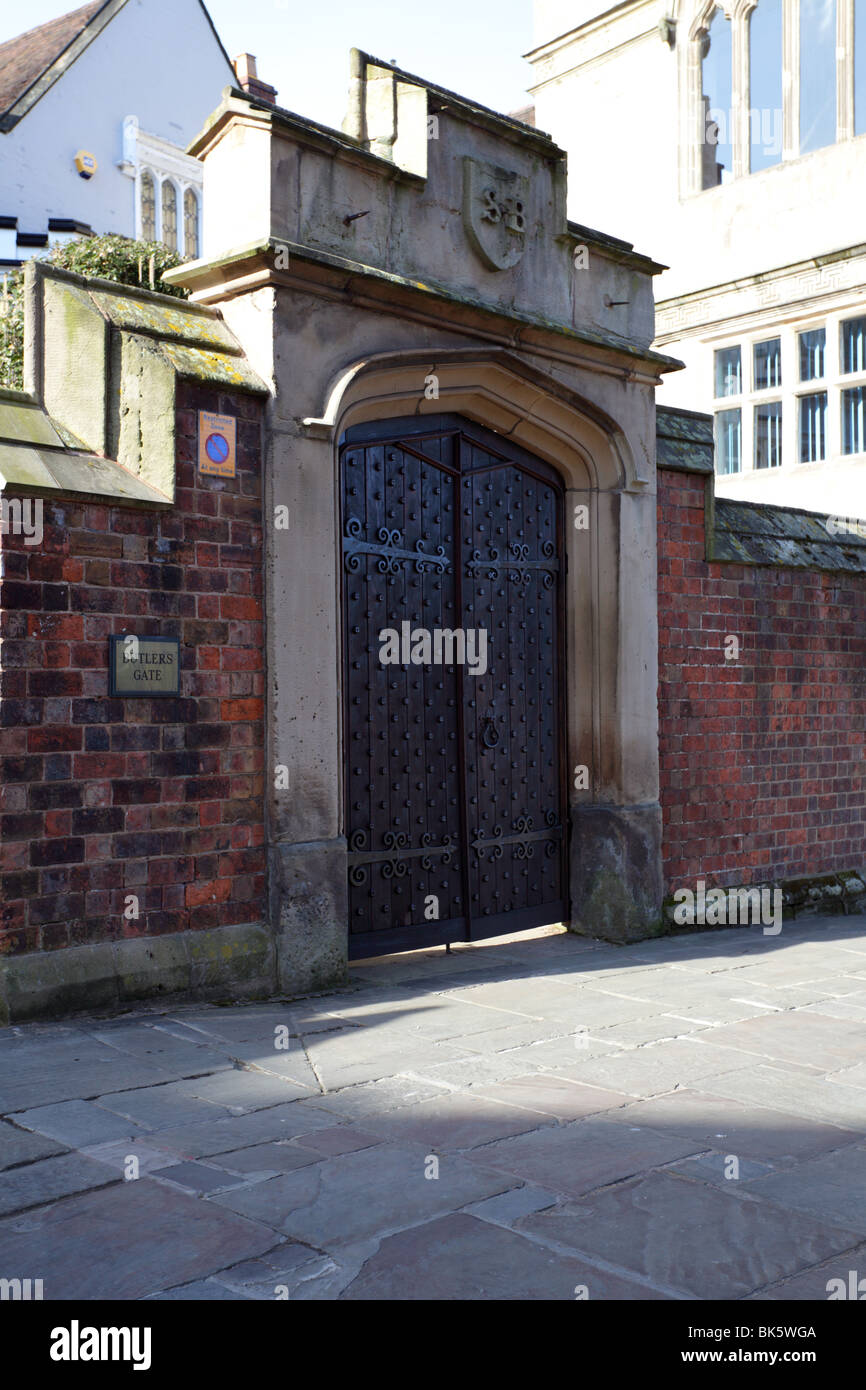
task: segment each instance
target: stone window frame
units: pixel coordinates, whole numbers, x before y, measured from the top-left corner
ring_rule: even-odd
[[[150,174],[155,190],[155,239],[185,257],[185,201],[187,192],[192,191],[197,201],[197,242],[199,249],[201,242],[201,217],[202,207],[201,188],[192,183],[186,183],[173,175],[162,173],[150,164],[141,166],[136,179],[136,238],[143,239],[142,196],[142,181],[145,174]],[[175,196],[175,236],[173,242],[165,242],[163,234],[163,197],[166,184],[173,188]]]
[[[134,181],[134,236],[143,240],[142,195],[142,179],[146,172],[153,179],[155,192],[155,240],[163,242],[162,215],[162,201],[163,185],[168,181],[174,186],[177,215],[177,230],[172,249],[185,257],[185,199],[188,189],[194,193],[197,203],[197,253],[201,255],[203,199],[203,167],[201,162],[170,143],[140,130],[137,118],[129,115],[123,122],[123,157],[117,166]]]
[[[736,332],[730,331],[709,343],[709,358],[706,368],[712,379],[713,418],[726,409],[739,409],[741,413],[741,470],[737,477],[757,471],[788,475],[799,468],[818,468],[843,458],[854,459],[866,457],[866,451],[842,455],[842,391],[849,387],[866,387],[866,370],[843,374],[841,352],[842,322],[863,316],[863,309],[854,302],[821,312],[804,308],[801,316],[780,321],[769,319]],[[754,408],[757,404],[782,401],[782,461],[780,467],[769,470],[755,470]],[[825,458],[814,462],[801,462],[799,455],[800,398],[826,391]],[[753,389],[753,345],[775,337],[781,338],[782,381],[780,387]],[[825,362],[823,377],[801,382],[799,370],[799,334],[817,328],[825,328]],[[729,396],[715,396],[715,351],[739,346],[741,353],[741,393]]]
[[[182,254],[197,258],[201,253],[201,225],[202,203],[201,192],[192,184],[188,184],[183,192],[179,215],[178,238]],[[187,201],[190,196],[194,199],[196,208],[195,217],[195,247],[191,253],[187,248]]]
[[[702,187],[702,66],[701,47],[716,9],[721,9],[731,23],[732,75],[732,134],[733,162],[731,183],[750,175],[750,44],[750,19],[761,0],[703,0],[695,10],[688,31],[683,77],[681,112],[687,155],[682,167],[682,196],[714,192]],[[820,153],[829,145],[800,156],[799,68],[800,64],[799,22],[799,0],[782,0],[782,83],[783,99],[782,150],[780,163]],[[836,0],[836,144],[859,137],[854,136],[854,24],[855,0]]]

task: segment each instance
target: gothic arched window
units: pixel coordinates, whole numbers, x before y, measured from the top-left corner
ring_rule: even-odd
[[[716,7],[701,38],[702,160],[702,186],[704,190],[731,179],[733,173],[732,112],[732,53],[731,24],[722,9]]]
[[[783,143],[783,0],[761,0],[749,17],[749,117],[750,136],[749,171],[754,172],[781,162]]]
[[[169,248],[177,250],[178,217],[177,206],[177,195],[174,184],[167,178],[162,185],[161,205],[162,215],[161,242]]]
[[[153,177],[149,171],[144,171],[141,176],[140,187],[141,222],[141,233],[142,239],[151,241],[156,239],[156,209],[155,186]]]
[[[866,0],[854,0],[854,40],[853,63],[853,134],[858,135],[866,134]]]
[[[800,153],[804,154],[835,142],[837,121],[836,70],[837,25],[836,0],[799,0],[799,26],[800,62],[799,67]]]
[[[183,208],[184,212],[184,254],[189,257],[195,258],[199,255],[198,232],[198,217],[199,209],[197,196],[193,188],[187,188],[184,194]]]

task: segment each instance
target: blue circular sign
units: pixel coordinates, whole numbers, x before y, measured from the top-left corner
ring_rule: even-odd
[[[227,460],[229,452],[229,446],[227,440],[222,434],[216,433],[212,433],[207,439],[205,445],[205,451],[209,459],[215,463],[223,463]]]

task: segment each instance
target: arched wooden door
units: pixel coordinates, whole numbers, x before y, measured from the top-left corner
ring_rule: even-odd
[[[563,544],[562,487],[553,469],[497,435],[456,416],[428,416],[351,428],[342,441],[345,772],[350,917],[349,954],[355,957],[491,936],[563,920],[567,914],[562,631]]]

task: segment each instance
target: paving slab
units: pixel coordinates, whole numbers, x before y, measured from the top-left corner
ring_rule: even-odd
[[[805,1161],[788,1170],[757,1178],[745,1184],[745,1190],[787,1208],[809,1213],[831,1223],[866,1234],[866,1146],[848,1146],[842,1151]]]
[[[856,1231],[819,1222],[812,1218],[735,1192],[664,1173],[654,1173],[641,1180],[612,1188],[587,1200],[525,1217],[516,1224],[518,1229],[636,1271],[658,1286],[702,1299],[735,1299],[862,1243]]]
[[[165,1167],[170,1158],[165,1149],[158,1148],[152,1143],[148,1142],[149,1136],[140,1134],[133,1139],[126,1139],[99,1144],[82,1148],[80,1152],[113,1169],[123,1180],[132,1181],[147,1175],[155,1169]],[[130,1159],[135,1159],[135,1169],[130,1166]]]
[[[104,1093],[154,1085],[174,1079],[172,1073],[149,1061],[126,1058],[116,1051],[105,1047],[99,1060],[81,1060],[75,1055],[80,1049],[67,1046],[33,1058],[7,1058],[0,1069],[0,1113],[6,1114],[71,1099],[93,1099]]]
[[[558,1194],[548,1191],[533,1184],[525,1184],[503,1193],[469,1205],[465,1210],[468,1214],[501,1225],[510,1225],[522,1216],[557,1205],[561,1199]]]
[[[306,1149],[310,1149],[323,1157],[328,1157],[370,1147],[380,1142],[380,1136],[374,1133],[367,1132],[353,1125],[343,1124],[330,1129],[321,1129],[310,1131],[295,1142]]]
[[[203,1037],[199,1040],[178,1038],[165,1028],[157,1024],[142,1022],[136,1025],[125,1023],[121,1026],[116,1025],[94,1028],[88,1035],[122,1055],[151,1061],[178,1077],[197,1074],[222,1068],[229,1069],[232,1065],[223,1041],[215,1039],[209,1041]]]
[[[41,1134],[37,1134],[21,1129],[10,1123],[0,1120],[0,1172],[18,1165],[63,1152],[64,1146]]]
[[[596,1029],[593,1034],[600,1041],[621,1049],[643,1046],[649,1043],[671,1040],[699,1033],[708,1029],[708,1020],[669,1014],[657,1014],[650,1017]]]
[[[232,1059],[243,1063],[245,1068],[293,1082],[305,1091],[319,1091],[319,1084],[300,1039],[292,1038],[288,1049],[266,1049],[263,1045],[246,1042],[232,1048]]]
[[[866,1089],[866,1064],[861,1062],[852,1067],[847,1067],[834,1072],[828,1079],[836,1083],[861,1089]]]
[[[436,1064],[437,1043],[405,1034],[386,1038],[372,1029],[350,1029],[346,1034],[318,1035],[308,1041],[307,1052],[313,1067],[325,1090],[334,1090],[402,1072],[420,1070]],[[454,1057],[453,1049],[441,1054],[443,1064]]]
[[[144,1177],[137,1182],[121,1183],[32,1212],[25,1217],[0,1220],[0,1267],[36,1271],[44,1278],[46,1299],[102,1300],[139,1299],[207,1275],[235,1261],[254,1256],[274,1246],[274,1232],[270,1227],[213,1207],[210,1203]]]
[[[293,1278],[298,1270],[309,1265],[315,1253],[306,1245],[286,1239],[282,1243],[252,1259],[243,1260],[220,1271],[214,1276],[222,1285],[245,1292],[245,1296],[255,1297],[263,1293],[270,1298],[275,1297],[275,1287]]]
[[[815,1013],[831,1018],[858,1020],[866,1021],[866,994],[859,991],[853,994],[824,999],[819,1002],[806,1004],[802,1012]]]
[[[333,1114],[317,1109],[304,1102],[292,1102],[286,1104],[242,1115],[162,1129],[149,1136],[150,1142],[161,1149],[190,1158],[200,1158],[272,1141],[295,1138],[312,1130],[333,1126]]]
[[[526,1010],[522,1011],[464,1001],[462,996],[452,995],[436,996],[437,1002],[436,1007],[411,1012],[399,1020],[399,1027],[412,1035],[435,1040],[464,1039],[477,1032],[482,1033],[498,1026],[504,1026],[520,1022],[528,1016]],[[377,1027],[375,1016],[368,1016],[364,1019],[365,1027]]]
[[[800,1114],[808,1118],[866,1133],[866,1096],[862,1090],[823,1076],[785,1070],[782,1065],[763,1064],[697,1080],[692,1088],[713,1095],[750,1102],[790,1114]]]
[[[859,1142],[862,1136],[856,1131],[732,1099],[706,1094],[696,1090],[683,1089],[672,1094],[632,1103],[610,1114],[609,1118],[627,1125],[645,1126],[666,1134],[676,1134],[690,1139],[698,1148],[721,1149],[741,1157],[774,1163],[791,1162]]]
[[[536,1049],[518,1048],[495,1053],[473,1054],[444,1061],[415,1062],[414,1074],[452,1089],[463,1090],[485,1084],[493,1084],[525,1074],[533,1065],[526,1055]],[[573,1058],[574,1053],[572,1049],[568,1055]],[[570,1046],[570,1040],[566,1040],[566,1046]],[[536,1065],[541,1066],[540,1058]]]
[[[153,1170],[150,1175],[155,1179],[167,1181],[183,1189],[202,1195],[226,1189],[231,1189],[243,1184],[244,1179],[223,1169],[193,1161],[174,1163],[169,1166]]]
[[[754,1178],[762,1177],[773,1170],[767,1162],[744,1158],[721,1151],[712,1151],[701,1155],[679,1160],[668,1166],[667,1171],[698,1181],[709,1182],[721,1186],[743,1184]],[[732,1158],[736,1160],[736,1166],[731,1162]]]
[[[238,1005],[231,1008],[183,1010],[174,1016],[176,1023],[181,1024],[189,1037],[197,1037],[200,1043],[212,1045],[218,1041],[221,1046],[247,1042],[272,1046],[277,1028],[287,1026],[291,1029],[293,1015],[291,1006],[287,1005],[253,1006]]]
[[[204,1101],[227,1108],[236,1113],[263,1109],[306,1097],[311,1094],[311,1088],[283,1077],[247,1069],[235,1069],[229,1072],[222,1071],[185,1082],[191,1094]]]
[[[743,996],[733,995],[729,997],[720,995],[702,998],[696,1003],[679,1002],[673,1005],[666,1017],[669,1023],[680,1023],[679,1032],[686,1033],[692,1028],[710,1028],[780,1011],[783,1005],[769,1001],[756,999],[754,995],[757,991],[751,992],[751,997],[746,997],[750,992],[745,990]]]
[[[110,1168],[90,1158],[68,1152],[6,1171],[0,1186],[0,1215],[26,1210],[74,1193],[116,1182],[117,1176]]]
[[[519,1076],[498,1084],[477,1088],[479,1096],[505,1104],[519,1106],[561,1120],[570,1121],[630,1104],[632,1098],[624,1094],[593,1087],[553,1074],[541,1073]]]
[[[448,1212],[514,1186],[514,1179],[482,1170],[458,1156],[444,1155],[439,1162],[439,1177],[424,1176],[432,1170],[423,1146],[387,1144],[344,1155],[238,1192],[222,1194],[210,1200],[253,1219],[270,1222],[275,1229],[325,1250],[372,1236],[382,1235]]]
[[[339,1297],[349,1300],[550,1301],[575,1301],[576,1290],[593,1299],[629,1300],[664,1297],[639,1284],[603,1271],[577,1258],[557,1253],[510,1230],[489,1224],[464,1213],[454,1213],[388,1237]]]
[[[602,1035],[575,1031],[562,1034],[497,1055],[501,1062],[510,1062],[510,1071],[501,1073],[503,1080],[507,1075],[516,1076],[542,1070],[557,1071],[571,1067],[577,1062],[615,1056],[623,1050],[619,1045],[602,1040]],[[492,1075],[478,1079],[496,1080],[500,1078]]]
[[[315,1100],[316,1107],[345,1119],[363,1119],[368,1115],[378,1115],[388,1110],[414,1104],[438,1095],[447,1094],[449,1089],[444,1083],[416,1075],[404,1076],[398,1074],[377,1080],[350,1086],[340,1090],[326,1092]]]
[[[836,1070],[859,1063],[866,1054],[866,1022],[833,1019],[812,1012],[804,1013],[799,1011],[778,1017],[768,1016],[747,1020],[713,1030],[713,1044],[741,1050],[767,1061],[780,1060],[801,1063],[826,1070]]]
[[[713,1043],[690,1038],[652,1044],[625,1051],[619,1049],[615,1054],[596,1059],[582,1060],[563,1070],[563,1074],[576,1080],[639,1097],[648,1097],[672,1091],[677,1087],[701,1078],[753,1067],[755,1060],[731,1048],[716,1047]]]
[[[89,1101],[71,1100],[16,1113],[16,1121],[29,1129],[62,1142],[67,1147],[82,1148],[123,1138],[141,1132],[138,1123],[110,1112]]]
[[[546,1021],[567,1022],[572,1029],[589,1028],[592,1032],[615,1025],[653,1018],[662,1012],[662,1006],[658,1000],[644,999],[638,996],[621,996],[613,992],[606,992],[589,987],[557,991],[544,1001],[543,1016]]]
[[[573,1031],[564,1023],[529,1018],[510,1024],[497,1026],[485,1031],[471,1033],[458,1041],[468,1055],[490,1055],[532,1044],[542,1040],[571,1036]]]
[[[197,1281],[151,1296],[147,1301],[248,1301],[247,1294],[227,1287],[215,1278],[202,1281]]]
[[[146,1130],[154,1130],[229,1116],[231,1112],[228,1107],[204,1100],[192,1093],[190,1080],[186,1080],[99,1096],[96,1102],[100,1108]]]
[[[858,1248],[813,1267],[749,1296],[749,1301],[831,1301],[831,1295],[833,1301],[863,1301],[866,1297],[866,1243]]]
[[[603,1115],[564,1125],[552,1126],[490,1144],[467,1155],[468,1160],[490,1169],[502,1170],[566,1196],[580,1196],[594,1189],[671,1162],[694,1152],[694,1145],[687,1139],[614,1123]]]
[[[407,1109],[393,1110],[379,1117],[369,1116],[365,1122],[368,1129],[381,1137],[395,1141],[408,1141],[439,1152],[469,1149],[509,1136],[523,1133],[553,1122],[552,1117],[537,1110],[500,1103],[463,1091],[424,1101]]]
[[[210,1156],[212,1163],[231,1172],[256,1177],[272,1177],[301,1168],[318,1161],[324,1156],[307,1145],[303,1146],[286,1140],[277,1140]]]

